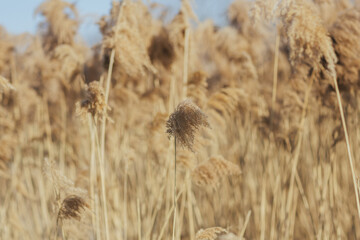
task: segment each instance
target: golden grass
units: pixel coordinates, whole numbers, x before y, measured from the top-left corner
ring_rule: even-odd
[[[37,35],[11,35],[0,27],[0,187],[0,239],[155,239],[194,240],[198,239],[225,240],[254,239],[357,239],[360,225],[359,174],[360,155],[357,150],[360,142],[359,116],[360,30],[359,5],[348,0],[310,1],[255,1],[235,0],[228,9],[228,26],[217,26],[209,20],[199,21],[191,9],[192,2],[184,0],[178,14],[168,23],[151,15],[152,9],[162,7],[129,0],[113,2],[111,12],[99,20],[103,41],[92,48],[83,44],[78,35],[79,18],[75,5],[61,0],[46,0],[35,12],[44,16]]]

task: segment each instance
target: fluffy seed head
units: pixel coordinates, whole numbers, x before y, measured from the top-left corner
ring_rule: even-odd
[[[85,97],[81,102],[82,103],[77,103],[77,114],[83,116],[87,114],[85,113],[90,113],[94,118],[101,117],[101,118],[106,117],[106,111],[108,108],[107,104],[105,102],[105,96],[104,91],[99,82],[97,81],[93,81],[88,85],[86,86]]]
[[[167,130],[169,137],[173,136],[177,140],[179,141],[180,145],[187,148],[192,151],[194,151],[192,147],[194,143],[195,133],[201,126],[210,127],[209,123],[207,119],[207,115],[201,111],[201,109],[194,104],[190,99],[186,99],[178,105],[174,112],[170,116],[166,124]]]
[[[219,227],[211,227],[213,228],[201,229],[199,230],[196,235],[196,240],[216,240],[219,235],[226,234],[228,231],[226,229]]]
[[[316,11],[316,8],[312,2],[308,1],[292,1],[288,6],[284,7],[282,17],[286,33],[287,34],[290,48],[290,59],[292,64],[303,63],[309,64],[311,66],[318,69],[325,68],[331,75],[335,76],[336,74],[335,70],[336,56],[333,48],[332,43],[327,31],[323,25],[321,19]]]
[[[75,219],[79,221],[81,218],[81,214],[84,209],[85,211],[85,208],[89,208],[89,206],[85,201],[84,199],[78,196],[74,195],[70,195],[65,198],[61,204],[61,206],[58,213],[57,220],[70,219]]]
[[[338,18],[330,29],[330,33],[334,44],[334,48],[339,60],[336,66],[336,70],[338,77],[339,84],[342,85],[352,86],[356,89],[356,85],[359,84],[360,76],[360,41],[359,43],[360,35],[360,9],[353,8],[346,11],[339,15]]]
[[[240,168],[235,164],[231,162],[226,160],[221,156],[215,156],[217,157],[212,157],[207,161],[204,162],[199,165],[193,170],[192,175],[193,182],[200,186],[211,186],[215,187],[218,183],[221,178],[227,176],[235,175],[239,175],[241,172]]]

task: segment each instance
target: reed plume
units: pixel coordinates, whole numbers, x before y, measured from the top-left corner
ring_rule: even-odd
[[[155,25],[148,11],[140,1],[135,2],[133,1],[125,0],[119,4],[113,3],[112,13],[109,19],[103,18],[100,26],[104,35],[102,46],[103,51],[108,58],[113,49],[115,52],[114,71],[113,75],[117,77],[121,84],[125,86],[131,84],[138,91],[145,92],[147,83],[139,80],[142,79],[151,78],[152,74],[156,74],[156,70],[152,64],[146,50],[151,43],[146,42],[147,38],[151,39],[151,36],[144,36],[145,33],[152,29],[152,26]],[[148,20],[140,21],[141,17],[147,17]],[[107,58],[104,62],[108,62]]]
[[[186,99],[177,106],[175,110],[170,116],[166,124],[167,129],[167,133],[169,138],[174,137],[175,141],[179,141],[180,145],[187,148],[193,152],[193,146],[196,132],[202,127],[210,127],[206,114],[201,111],[199,107],[194,104],[190,99]]]
[[[74,195],[68,195],[62,202],[60,208],[58,212],[57,219],[58,222],[63,220],[66,219],[75,219],[79,221],[80,221],[81,217],[81,213],[86,209],[84,208],[90,208],[89,206],[84,199],[78,196]]]
[[[215,156],[197,166],[192,172],[192,176],[193,182],[200,186],[210,186],[214,187],[218,184],[219,180],[223,177],[234,175],[239,175],[241,172],[240,168],[235,164],[231,162],[226,160],[221,156]]]
[[[87,195],[87,191],[81,188],[75,186],[74,182],[67,177],[59,170],[57,168],[54,161],[50,160],[49,158],[45,158],[44,162],[43,171],[44,176],[51,182],[54,189],[56,195],[57,201],[61,199],[61,193],[64,193],[66,195],[76,195],[85,197]]]
[[[338,61],[336,65],[336,69],[338,81],[340,89],[344,88],[348,90],[352,88],[356,89],[356,87],[359,83],[359,79],[360,73],[359,74],[360,64],[360,46],[359,42],[360,34],[360,10],[356,8],[352,8],[354,9],[349,9],[339,15],[337,19],[330,29],[330,35],[333,42],[335,52],[338,58]]]
[[[9,67],[10,63],[10,57],[14,51],[14,43],[9,39],[9,35],[6,31],[1,25],[0,28],[0,74],[4,74],[5,70]]]
[[[288,38],[290,51],[290,60],[293,65],[302,63],[308,64],[318,71],[324,69],[332,76],[336,76],[335,68],[335,64],[337,60],[335,53],[333,49],[331,40],[325,27],[323,26],[322,21],[316,11],[316,7],[309,1],[303,1],[299,2],[295,1],[290,1],[289,5],[283,6],[283,12],[281,16],[286,34]]]
[[[227,233],[229,232],[225,229],[220,227],[211,227],[213,228],[200,229],[196,234],[196,240],[215,240],[219,238],[217,237]]]
[[[98,81],[94,81],[85,86],[85,97],[82,101],[77,103],[76,106],[77,110],[76,110],[78,115],[84,117],[82,118],[86,118],[87,113],[91,114],[91,115],[94,119],[98,119],[98,118],[102,119],[107,116],[107,111],[109,108],[105,102],[105,94],[103,89]]]
[[[41,23],[41,27],[43,31],[45,43],[45,48],[49,50],[54,49],[57,45],[64,44],[73,44],[75,35],[78,27],[78,14],[74,4],[69,3],[61,0],[47,0],[38,7],[35,12],[36,14],[40,13],[45,17],[47,21]]]
[[[187,97],[193,100],[196,105],[200,107],[204,107],[207,101],[207,77],[206,73],[201,71],[197,71],[192,74],[189,79],[188,84],[187,93]]]

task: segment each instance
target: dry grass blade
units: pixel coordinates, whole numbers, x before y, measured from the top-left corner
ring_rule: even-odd
[[[5,91],[11,90],[15,90],[14,86],[9,82],[9,80],[0,75],[0,93],[1,93]]]

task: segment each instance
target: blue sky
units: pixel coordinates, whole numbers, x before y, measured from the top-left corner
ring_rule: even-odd
[[[37,25],[42,17],[34,15],[34,11],[44,0],[12,0],[8,1],[4,0],[0,0],[0,25],[5,27],[7,31],[13,34],[17,34],[25,32],[36,33]],[[111,0],[68,0],[68,2],[75,3],[79,12],[82,24],[79,30],[80,34],[90,45],[102,39],[96,25],[97,20],[103,15],[108,14],[111,7]],[[226,21],[226,9],[233,0],[195,0],[193,3],[193,8],[200,20],[211,18],[218,24],[223,25]],[[142,0],[146,3],[151,2],[156,2],[164,5],[170,7],[170,14],[173,15],[177,12],[180,6],[181,2],[180,0]]]

